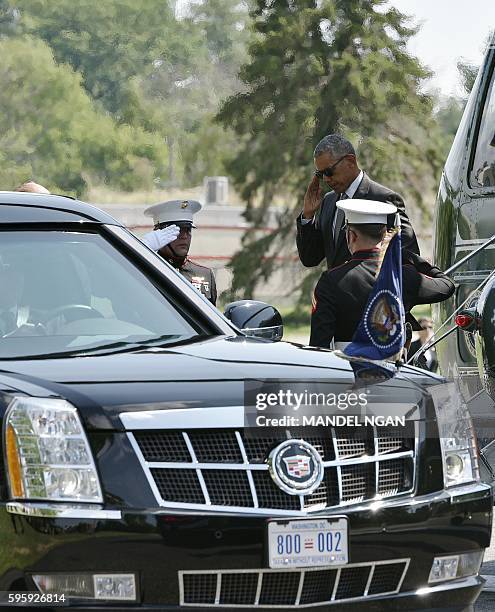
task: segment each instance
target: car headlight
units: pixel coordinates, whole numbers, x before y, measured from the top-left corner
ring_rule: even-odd
[[[435,387],[431,387],[429,391],[434,401],[442,453],[444,480],[445,487],[457,486],[479,480],[479,461],[477,441],[471,418],[467,407],[455,383],[449,383]]]
[[[76,408],[66,401],[59,399],[27,397],[16,397],[8,407],[4,421],[4,444],[9,485],[11,497],[17,499],[41,499],[53,501],[103,502],[102,493],[91,450]]]

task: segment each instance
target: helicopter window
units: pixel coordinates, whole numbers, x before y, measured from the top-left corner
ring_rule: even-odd
[[[495,187],[495,71],[492,76],[488,92],[485,101],[485,105],[479,128],[475,154],[470,172],[470,184],[472,188],[489,187]]]

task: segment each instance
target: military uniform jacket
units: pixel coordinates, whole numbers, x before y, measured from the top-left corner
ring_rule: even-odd
[[[332,339],[342,342],[350,342],[361,319],[371,290],[374,284],[379,261],[380,249],[356,252],[348,262],[323,273],[315,288],[311,321],[310,345],[328,348]],[[452,295],[455,288],[453,282],[437,268],[432,266],[418,255],[410,253],[403,253],[403,300],[406,313],[415,305],[443,301]]]
[[[307,267],[317,266],[326,257],[328,269],[342,264],[349,260],[351,256],[348,250],[344,230],[341,228],[335,245],[333,237],[333,221],[339,194],[331,192],[324,196],[320,208],[312,222],[302,224],[300,215],[296,222],[296,241],[299,257],[303,265]],[[419,254],[419,248],[415,234],[407,215],[402,197],[388,188],[372,180],[364,173],[363,178],[352,199],[367,199],[390,203],[396,206],[401,218],[401,233],[403,250],[407,250]],[[388,217],[388,227],[394,227],[395,213]]]
[[[196,263],[187,258],[181,267],[177,268],[180,273],[191,282],[192,285],[199,291],[214,305],[216,305],[217,296],[217,292],[214,274],[211,269]]]

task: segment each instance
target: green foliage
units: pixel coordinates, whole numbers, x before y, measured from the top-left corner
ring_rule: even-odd
[[[205,0],[192,4],[189,18],[177,21],[167,0],[147,0],[144,4],[130,0],[57,0],[0,0],[0,40],[22,41],[21,45],[5,51],[15,54],[0,67],[3,89],[1,96],[6,129],[2,137],[2,176],[8,185],[32,175],[59,189],[81,192],[88,181],[108,183],[114,188],[129,189],[150,188],[154,185],[202,180],[203,174],[224,174],[223,158],[226,150],[232,151],[237,144],[231,131],[213,121],[222,98],[237,91],[240,85],[236,75],[245,54],[249,17],[244,2],[227,0]],[[15,127],[5,121],[18,108],[24,112],[17,114]],[[30,44],[42,53],[38,61],[29,48]],[[16,81],[17,86],[11,96],[6,88]],[[29,66],[36,77],[36,86],[29,77]]]
[[[450,138],[451,137],[455,136],[465,105],[465,101],[454,97],[451,97],[444,99],[442,103],[435,114],[435,117],[443,134]]]
[[[301,207],[303,195],[312,173],[312,149],[325,134],[337,131],[345,134],[357,147],[360,163],[374,178],[412,196],[415,204],[430,213],[423,199],[425,192],[433,190],[443,161],[435,134],[431,99],[420,92],[420,82],[430,74],[406,49],[406,43],[415,30],[406,26],[407,20],[396,8],[385,8],[381,0],[258,0],[252,14],[256,36],[249,49],[250,59],[241,69],[243,90],[226,101],[218,115],[218,121],[234,130],[243,145],[226,166],[246,203],[246,218],[256,226],[261,226],[276,193],[289,192],[293,205],[281,214],[278,231],[259,241],[251,233],[243,239],[243,250],[232,262],[234,276],[233,291],[248,296],[259,280],[268,278],[274,268],[273,258],[261,259],[266,254],[283,252],[294,240],[294,220]],[[247,271],[245,257],[251,261],[251,269]]]
[[[457,63],[457,67],[461,83],[466,94],[470,93],[473,87],[480,67],[464,59],[460,59]],[[493,29],[487,36],[485,40],[485,46],[486,48],[495,41],[495,29]]]
[[[125,104],[129,79],[142,73],[163,56],[173,59],[177,55],[183,58],[183,46],[169,4],[161,0],[147,0],[141,3],[130,0],[106,0],[98,2],[94,0],[56,0],[11,0],[20,12],[22,29],[26,32],[41,38],[50,45],[58,62],[70,64],[74,69],[82,74],[84,86],[93,99],[100,101],[108,110],[117,114]]]
[[[452,144],[460,122],[465,105],[466,100],[454,97],[449,97],[442,100],[438,108],[435,113],[435,117],[439,130],[440,145],[443,152],[443,158],[446,158]]]
[[[9,0],[0,0],[0,38],[1,38],[15,34],[17,22],[19,17],[18,11],[10,5]]]
[[[201,44],[196,45],[196,76],[183,89],[183,95],[174,94],[174,102],[188,120],[179,122],[182,134],[179,145],[184,177],[224,174],[226,170],[223,163],[226,151],[230,153],[237,149],[237,142],[229,126],[222,126],[214,121],[219,106],[226,97],[237,92],[241,85],[237,75],[241,65],[246,57],[246,48],[250,34],[248,26],[250,22],[245,3],[234,0],[204,0],[191,6],[189,25],[200,38]]]
[[[204,0],[191,6],[190,27],[200,36],[201,44],[196,46],[196,76],[179,92],[174,95],[172,107],[177,107],[188,120],[181,119],[175,124],[181,132],[179,147],[185,177],[224,174],[226,170],[223,163],[227,151],[230,156],[237,148],[237,141],[229,126],[222,126],[215,122],[215,116],[223,100],[238,91],[241,85],[237,75],[241,65],[246,58],[246,48],[250,36],[249,25],[250,21],[246,3],[235,0]]]
[[[111,183],[123,189],[151,186],[154,174],[152,168],[159,165],[166,154],[157,139],[137,129],[126,126],[118,127],[110,117],[99,112],[81,86],[81,79],[69,66],[56,64],[49,47],[40,40],[16,37],[0,40],[0,84],[0,149],[1,153],[0,176],[1,184],[13,187],[31,176],[51,189],[80,193],[84,191],[87,179]]]
[[[236,79],[238,69],[246,57],[246,45],[249,39],[249,33],[247,27],[249,20],[246,3],[238,0],[207,0],[191,6],[191,18],[204,34],[209,57],[213,63],[221,66],[224,76],[227,80]]]
[[[470,93],[474,84],[479,68],[479,66],[477,66],[464,60],[459,60],[457,63],[457,67],[459,74],[462,86],[467,95]]]
[[[69,64],[82,75],[82,84],[90,96],[112,114],[117,122],[136,126],[161,137],[168,148],[168,165],[160,173],[161,183],[175,184],[192,173],[205,170],[217,174],[222,171],[222,147],[229,138],[228,131],[213,123],[213,118],[222,96],[233,93],[237,86],[236,73],[244,54],[245,22],[247,14],[240,3],[223,0],[204,1],[192,6],[190,18],[178,22],[166,0],[148,0],[141,4],[133,0],[77,1],[68,0],[10,0],[20,10],[20,23],[23,31],[41,38],[50,45],[58,62]]]

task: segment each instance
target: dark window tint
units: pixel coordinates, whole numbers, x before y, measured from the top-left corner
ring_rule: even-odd
[[[194,336],[198,333],[177,307],[134,265],[100,235],[58,231],[26,232],[15,231],[1,233],[0,249],[0,358],[72,351],[116,343],[123,344],[159,340],[165,342],[181,341]]]
[[[470,173],[470,183],[473,188],[487,187],[495,187],[495,71],[491,79],[479,128],[475,154]]]

